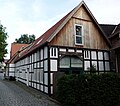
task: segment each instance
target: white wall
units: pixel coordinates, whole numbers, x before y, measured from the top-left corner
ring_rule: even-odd
[[[9,64],[9,76],[15,77],[15,64]]]
[[[22,82],[32,87],[42,91],[48,93],[48,72],[47,74],[48,68],[48,47],[43,47],[45,48],[40,48],[40,49],[36,51],[28,57],[25,57],[27,58],[21,60],[16,63],[17,68],[16,69],[16,76],[17,80]],[[29,69],[29,73],[28,75],[28,71]]]

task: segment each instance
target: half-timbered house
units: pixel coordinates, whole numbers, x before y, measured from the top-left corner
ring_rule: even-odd
[[[83,0],[82,2],[53,26],[36,40],[23,52],[20,54],[18,58],[17,57],[14,63],[15,63],[15,72],[16,80],[20,81],[24,83],[28,86],[32,87],[41,91],[47,94],[52,95],[54,92],[54,80],[53,80],[56,73],[60,72],[69,73],[90,73],[90,68],[94,65],[96,69],[96,73],[100,73],[109,72],[111,68],[110,67],[110,55],[109,50],[111,46],[111,45],[108,39],[95,18]]]
[[[24,44],[12,43],[11,46],[10,59],[6,61],[5,65],[6,64],[5,78],[12,79],[16,78],[15,77],[15,66],[14,61],[15,61],[18,56],[19,58],[20,53],[22,53],[29,45],[28,44]]]

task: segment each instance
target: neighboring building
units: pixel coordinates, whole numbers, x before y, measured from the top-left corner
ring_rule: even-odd
[[[101,26],[106,34],[107,35],[108,35],[109,40],[110,40],[112,45],[111,52],[111,58],[113,62],[111,65],[113,69],[114,69],[118,72],[120,72],[120,24],[116,25],[110,25],[102,24]]]
[[[25,47],[29,45],[30,44],[22,44],[16,43],[12,43],[11,45],[10,58],[17,52],[24,48]]]
[[[12,43],[11,46],[10,59],[6,62],[6,66],[5,77],[9,78],[10,77],[15,77],[15,67],[14,60],[19,56],[17,55],[21,55],[19,53],[21,52],[22,53],[24,49],[25,51],[25,49],[28,45],[29,44],[24,44]]]
[[[111,44],[106,35],[89,9],[83,0],[81,3],[65,16],[58,22],[41,36],[28,47],[23,51],[19,53],[18,57],[14,59],[15,69],[15,74],[16,80],[20,81],[28,86],[30,86],[39,90],[47,94],[52,95],[54,92],[54,80],[56,73],[60,72],[69,73],[90,73],[90,72],[89,68],[93,66],[94,64],[96,67],[97,73],[101,73],[110,72],[111,69],[110,64],[111,64],[110,57],[110,53],[109,51],[111,47]]]

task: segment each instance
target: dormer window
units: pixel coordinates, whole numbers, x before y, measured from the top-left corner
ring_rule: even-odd
[[[83,26],[78,24],[75,24],[75,44],[78,45],[83,45]]]

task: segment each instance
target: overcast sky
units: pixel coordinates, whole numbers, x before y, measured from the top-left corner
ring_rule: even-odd
[[[35,34],[37,39],[40,36],[48,29],[53,25],[60,19],[69,12],[81,2],[81,0],[0,0],[0,17],[1,23],[5,28],[6,26],[6,32],[7,32],[9,37],[7,40],[8,44],[9,44],[7,48],[9,53],[10,51],[10,49],[11,43],[15,41],[15,38],[19,38],[21,35],[22,34]],[[120,0],[84,0],[88,7],[91,11],[95,17],[99,24],[119,24],[120,20],[120,12],[119,14],[120,8]],[[9,58],[9,54],[8,53],[7,58]]]

